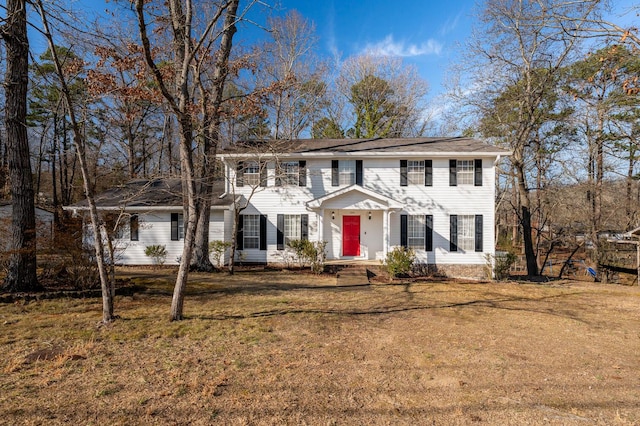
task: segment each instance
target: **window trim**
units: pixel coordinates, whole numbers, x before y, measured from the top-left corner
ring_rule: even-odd
[[[433,251],[433,215],[413,215],[403,214],[400,216],[401,234],[401,246],[405,248],[411,248],[423,250],[429,252]],[[424,231],[424,235],[422,238],[422,244],[413,246],[409,244],[410,239],[415,237],[410,237],[410,219],[412,217],[421,219]]]

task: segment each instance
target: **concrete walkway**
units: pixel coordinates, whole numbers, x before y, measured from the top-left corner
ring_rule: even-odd
[[[348,286],[365,285],[369,285],[369,282],[367,270],[365,266],[357,265],[359,266],[352,265],[342,269],[336,273],[336,286]]]

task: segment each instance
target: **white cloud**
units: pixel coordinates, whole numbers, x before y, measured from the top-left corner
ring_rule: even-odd
[[[457,14],[453,19],[449,18],[445,21],[440,30],[440,35],[445,36],[454,31],[457,27],[461,17],[461,14]]]
[[[379,42],[367,44],[363,50],[367,54],[378,56],[411,57],[436,54],[434,55],[440,55],[443,45],[436,40],[430,39],[420,45],[412,44],[406,44],[404,41],[396,42],[391,34],[389,35]]]

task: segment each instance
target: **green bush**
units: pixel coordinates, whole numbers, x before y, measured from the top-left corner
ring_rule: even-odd
[[[325,249],[327,244],[327,241],[317,242],[312,242],[308,240],[291,240],[288,244],[294,252],[300,267],[302,267],[309,264],[312,271],[317,274],[323,273],[326,259]]]
[[[489,255],[486,256],[488,270],[493,272],[493,279],[497,280],[501,280],[505,279],[509,277],[509,273],[511,268],[516,261],[518,257],[513,253],[509,251],[493,255],[495,256]],[[490,275],[489,278],[492,278]]]
[[[390,276],[394,278],[407,275],[411,272],[415,259],[415,253],[414,249],[397,246],[387,253],[386,259],[383,262]]]
[[[212,257],[216,267],[221,268],[224,255],[227,249],[231,247],[231,242],[227,242],[219,240],[209,242],[209,255]]]
[[[158,266],[163,265],[166,259],[167,253],[166,249],[164,245],[151,245],[145,247],[145,255],[152,258],[154,265]]]

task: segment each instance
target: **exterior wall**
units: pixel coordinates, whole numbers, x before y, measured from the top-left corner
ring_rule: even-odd
[[[443,158],[432,158],[433,186],[416,185],[400,186],[400,158],[363,158],[363,187],[374,191],[402,203],[405,207],[399,212],[391,212],[389,216],[390,248],[400,245],[400,214],[432,214],[434,219],[433,251],[415,250],[420,263],[463,265],[485,265],[485,254],[493,254],[495,245],[494,228],[495,177],[494,158],[469,154]],[[268,164],[268,176],[267,187],[253,188],[249,186],[234,187],[235,171],[231,166],[227,170],[231,178],[228,190],[249,199],[249,206],[242,214],[264,214],[268,216],[267,238],[268,244],[266,253],[258,250],[246,251],[244,260],[250,262],[268,262],[277,261],[276,241],[276,217],[278,213],[295,214],[309,214],[309,238],[313,241],[318,239],[317,229],[320,212],[308,211],[305,202],[339,190],[345,186],[331,186],[331,159],[306,159],[307,171],[307,187],[291,186],[275,187],[275,170],[273,164]],[[379,258],[383,249],[382,240],[384,205],[375,200],[362,200],[361,194],[351,193],[331,200],[324,205],[323,239],[328,242],[327,251],[329,259],[342,259],[342,217],[347,214],[361,215],[361,258],[370,259]],[[483,215],[483,252],[450,252],[450,215]],[[464,159],[482,158],[482,186],[467,185],[449,186],[449,158]],[[406,159],[429,159],[429,156],[420,156]],[[368,219],[368,211],[372,211],[372,221]],[[331,218],[331,211],[335,212],[335,219]]]
[[[128,231],[124,232],[124,238],[114,240],[117,252],[116,259],[117,264],[138,265],[153,265],[153,260],[145,255],[145,247],[152,245],[164,245],[167,252],[165,265],[178,265],[178,259],[182,254],[184,240],[171,241],[171,211],[139,213],[139,241],[130,241],[130,235]],[[212,210],[210,217],[210,224],[209,235],[210,241],[225,239],[225,233],[224,212],[219,210]]]

